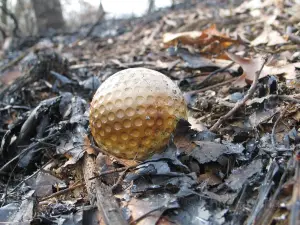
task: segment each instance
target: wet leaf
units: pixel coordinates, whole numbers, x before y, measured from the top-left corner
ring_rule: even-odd
[[[20,202],[22,203],[10,203],[0,208],[0,221],[3,223],[10,224],[14,224],[16,223],[29,225],[34,215],[34,198],[32,198],[33,193],[34,195],[34,190],[28,192],[28,193],[24,195],[25,198]]]
[[[201,164],[208,163],[208,162],[217,161],[217,160],[221,155],[226,154],[237,154],[241,153],[244,149],[244,147],[240,144],[236,144],[230,143],[222,144],[213,142],[203,141],[195,141],[195,144],[198,146],[191,151],[186,153],[188,154],[194,158]]]
[[[61,180],[47,173],[40,172],[37,176],[27,180],[25,183],[30,186],[34,191],[35,189],[35,193],[34,195],[38,197],[44,197],[53,193],[53,187],[57,185],[59,185],[63,187],[66,187],[66,183]]]
[[[252,126],[252,127],[256,127],[262,123],[266,121],[276,114],[276,113],[280,111],[280,108],[276,108],[274,109],[270,109],[259,111],[255,111],[254,113],[249,116],[249,121]]]
[[[245,182],[250,178],[261,171],[263,166],[262,160],[261,159],[257,159],[257,160],[252,161],[249,165],[240,167],[233,170],[232,170],[231,174],[225,181],[226,185],[231,188],[231,189],[236,191],[242,188]]]

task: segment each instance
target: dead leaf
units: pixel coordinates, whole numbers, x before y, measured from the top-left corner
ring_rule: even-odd
[[[128,204],[128,207],[131,212],[132,219],[133,221],[137,220],[138,221],[134,224],[145,225],[156,224],[157,222],[160,218],[165,210],[170,209],[178,208],[179,206],[175,198],[168,194],[158,194],[150,196],[148,198],[142,199],[132,198]]]
[[[279,107],[277,108],[271,109],[259,111],[255,111],[254,113],[249,116],[249,121],[252,127],[256,127],[262,123],[266,121],[276,114],[280,109]]]
[[[264,61],[263,57],[259,56],[255,58],[244,58],[240,56],[227,52],[228,57],[231,59],[242,67],[243,71],[243,73],[233,84],[233,86],[238,87],[243,87],[252,83],[256,73],[260,70],[264,62]],[[275,75],[286,74],[285,78],[289,80],[292,80],[296,78],[296,67],[298,68],[300,65],[300,63],[289,64],[277,66],[272,63],[272,66],[270,63],[265,65],[260,74],[259,79],[260,79],[269,75]]]
[[[257,46],[261,44],[266,44],[269,46],[271,46],[283,44],[287,43],[287,40],[283,38],[279,32],[271,29],[271,27],[266,27],[263,32],[252,41],[251,40],[251,45],[253,46]]]
[[[191,136],[196,133],[195,131],[191,129],[191,125],[188,121],[181,119],[177,124],[176,128],[174,132],[174,142],[177,148],[180,149],[187,151],[190,151],[196,147],[197,145],[191,141]]]
[[[207,130],[207,129],[204,125],[204,124],[199,121],[198,122],[195,118],[191,117],[188,117],[188,121],[191,125],[191,127],[190,128],[197,131],[201,132],[202,131]]]
[[[208,29],[201,31],[194,31],[178,33],[168,33],[164,34],[163,38],[163,42],[166,48],[167,47],[168,47],[176,45],[180,42],[181,43],[187,45],[197,46],[199,48],[203,48],[201,52],[205,53],[216,54],[220,54],[221,52],[229,47],[234,44],[239,42],[238,40],[234,40],[224,34],[220,33],[216,28],[216,24],[212,24]]]
[[[87,153],[87,154],[91,155],[89,154],[97,155],[97,153],[94,148],[93,149],[90,145],[90,141],[87,135],[85,135],[84,139],[84,143],[86,146],[85,150]]]
[[[215,174],[211,172],[206,172],[208,173],[202,174],[198,177],[198,182],[207,182],[208,185],[211,186],[217,185],[223,182],[222,181],[216,174]]]
[[[226,185],[232,189],[233,190],[240,190],[246,181],[252,176],[258,173],[262,170],[263,164],[261,159],[257,159],[253,161],[248,165],[244,166],[242,166],[233,170],[232,171],[231,175],[225,180]]]

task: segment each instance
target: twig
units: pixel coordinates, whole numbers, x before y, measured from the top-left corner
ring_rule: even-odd
[[[16,164],[10,174],[8,181],[7,181],[4,193],[2,196],[1,200],[4,200],[1,206],[1,207],[5,205],[7,197],[7,195],[9,184],[11,180],[14,173],[15,168],[16,170],[17,165],[18,164]]]
[[[266,57],[260,69],[256,74],[252,84],[248,92],[241,101],[237,102],[234,108],[233,108],[225,115],[219,118],[219,119],[210,129],[211,132],[213,132],[217,130],[222,123],[233,115],[239,108],[245,104],[247,100],[251,98],[251,97],[254,93],[256,89],[256,87],[258,83],[259,77],[264,66],[267,61],[267,57]]]
[[[163,27],[165,23],[164,22],[165,21],[160,22],[156,27],[157,28],[154,28],[151,34],[144,42],[145,46],[145,50],[146,48],[146,47],[152,43],[155,37],[156,37]]]
[[[213,89],[224,85],[232,82],[236,80],[237,78],[235,77],[233,78],[232,78],[223,82],[213,85],[209,86],[205,88],[201,88],[197,90],[189,91],[184,94],[188,95],[193,95],[201,92],[205,92],[205,91]]]
[[[49,164],[54,161],[53,160],[52,158],[51,160],[50,160],[45,164],[41,167],[35,172],[31,175],[27,177],[27,178],[23,180],[14,187],[14,189],[9,192],[9,194],[13,193],[15,191],[24,183],[28,180],[35,176],[36,175],[42,170]]]
[[[281,177],[277,188],[271,199],[268,202],[265,208],[264,207],[264,211],[261,216],[257,221],[257,224],[267,225],[271,223],[272,217],[275,211],[278,207],[279,198],[278,197],[282,189],[282,187],[284,183],[285,182],[289,171],[288,166],[284,169],[284,172]],[[291,158],[288,163],[292,161]]]
[[[116,183],[112,186],[112,188],[111,189],[113,193],[115,190],[120,184],[126,175],[130,168],[131,167],[127,167],[121,174],[118,179]]]
[[[7,8],[2,5],[0,5],[0,9],[1,8],[3,13],[7,14],[14,22],[15,26],[13,30],[13,33],[15,37],[18,37],[19,36],[17,32],[18,32],[19,28],[18,22],[14,14],[7,9]]]
[[[5,171],[8,166],[19,158],[22,153],[23,155],[23,152],[20,153],[16,156],[10,160],[0,168],[0,173],[5,173]]]
[[[72,65],[68,68],[71,70],[80,69],[80,68],[93,67],[102,67],[103,65],[103,63],[85,63],[87,64],[83,63],[85,64],[80,64]]]
[[[41,201],[44,201],[49,199],[55,197],[62,195],[75,189],[79,187],[82,187],[86,184],[82,183],[78,183],[80,184],[74,185],[66,189],[59,191],[48,196],[41,199]]]
[[[279,169],[279,167],[275,159],[270,160],[270,162],[267,168],[268,168],[267,174],[266,174],[263,182],[261,183],[260,188],[257,199],[248,218],[247,219],[243,224],[248,225],[259,224],[257,223],[256,223],[258,216],[262,210],[265,205],[267,197],[270,193],[271,189],[274,184],[273,180],[275,175]]]
[[[20,153],[10,160],[4,165],[0,168],[0,172],[4,172],[10,164],[17,160],[18,159],[22,159],[22,157],[26,155],[24,154],[31,150],[38,147],[40,144],[40,142],[35,142],[37,143],[34,143],[21,151]],[[46,141],[53,137],[53,135],[48,135],[50,136],[41,139],[41,140]],[[35,151],[37,151],[43,149],[41,148],[40,148]]]
[[[96,176],[89,178],[89,180],[94,180],[92,179],[98,178],[104,175],[112,174],[113,173],[125,171],[136,167],[137,166],[130,166],[128,167],[124,167],[110,170],[106,171],[100,173]]]
[[[2,72],[18,63],[20,61],[28,54],[28,51],[23,52],[22,54],[11,61],[9,62],[5,65],[0,68],[0,72]]]
[[[242,215],[241,215],[243,211],[243,205],[245,204],[246,192],[248,185],[249,185],[248,182],[244,182],[246,183],[244,184],[239,198],[236,204],[236,206],[234,210],[233,218],[231,222],[231,225],[239,224],[239,220],[240,220]]]
[[[224,71],[228,69],[234,65],[236,63],[234,62],[231,63],[224,67],[218,69],[210,73],[199,85],[201,87],[203,87],[207,81],[211,79],[211,77],[212,77],[216,74]]]

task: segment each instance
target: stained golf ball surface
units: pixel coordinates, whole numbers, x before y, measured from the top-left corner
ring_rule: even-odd
[[[156,71],[144,68],[133,68],[120,71],[108,78],[99,88],[95,94],[91,103],[90,112],[90,126],[92,134],[96,142],[99,146],[104,147],[107,152],[120,158],[142,160],[152,155],[153,153],[161,151],[168,142],[171,134],[175,129],[178,119],[187,117],[187,108],[182,94],[180,90],[174,82],[166,76]]]

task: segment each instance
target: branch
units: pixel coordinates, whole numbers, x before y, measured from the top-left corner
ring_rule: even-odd
[[[126,225],[128,224],[124,218],[123,218],[118,204],[113,196],[110,188],[99,180],[95,179],[91,180],[89,179],[94,176],[94,172],[96,171],[96,164],[94,159],[89,155],[85,154],[84,158],[83,167],[83,172],[87,190],[91,203],[93,203],[93,200],[96,199],[96,204],[98,208],[101,213],[106,225]]]
[[[266,57],[262,65],[260,70],[257,72],[252,84],[247,94],[241,101],[237,102],[235,106],[225,115],[219,118],[219,119],[210,129],[211,132],[213,132],[217,130],[222,123],[233,115],[239,108],[245,104],[247,100],[251,98],[255,91],[258,83],[259,77],[264,66],[267,61],[267,57]]]
[[[13,34],[15,37],[19,37],[18,33],[19,29],[18,21],[17,20],[15,16],[15,15],[2,5],[0,5],[0,9],[1,8],[3,13],[7,14],[13,21],[15,25],[14,29],[13,30]]]

